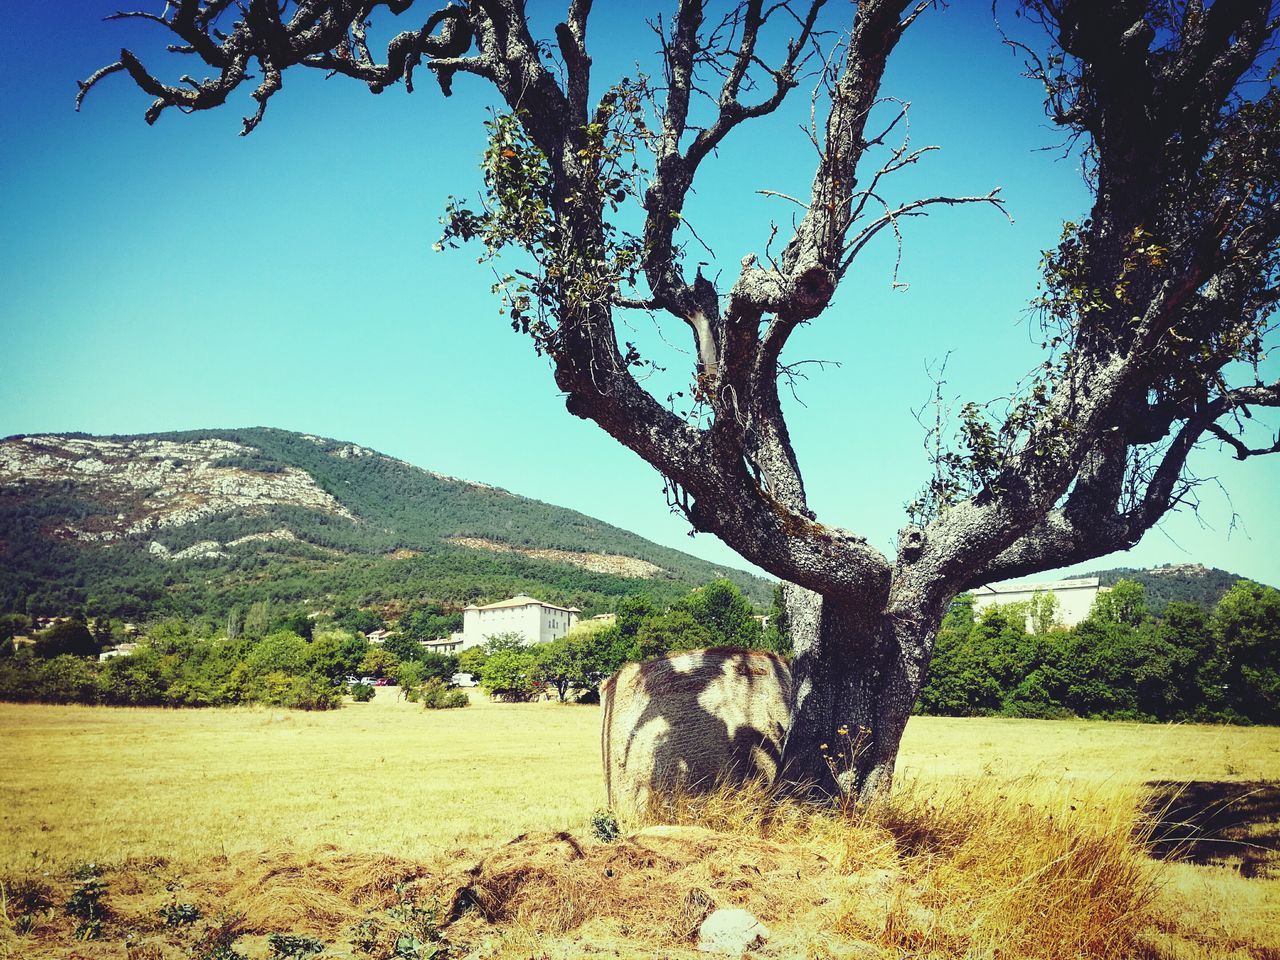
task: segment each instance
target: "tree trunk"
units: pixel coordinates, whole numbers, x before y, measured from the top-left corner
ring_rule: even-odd
[[[820,794],[849,794],[863,803],[890,787],[901,738],[924,677],[937,626],[923,632],[917,624],[905,628],[884,612],[860,610],[848,603],[787,584],[784,590],[793,646],[794,710],[783,757],[785,781],[808,792]]]

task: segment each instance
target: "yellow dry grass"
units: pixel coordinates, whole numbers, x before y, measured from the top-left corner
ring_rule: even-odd
[[[781,958],[1101,958],[1275,960],[1280,957],[1280,879],[1245,879],[1229,868],[1159,863],[1146,856],[1138,811],[1147,781],[1262,781],[1280,778],[1280,729],[918,718],[909,725],[895,796],[869,810],[818,812],[750,788],[679,800],[659,813],[660,827],[626,823],[624,838],[608,845],[591,838],[590,815],[604,803],[598,756],[598,713],[594,708],[480,703],[465,711],[426,712],[383,689],[374,702],[323,715],[259,710],[177,711],[0,705],[0,956],[159,959],[204,957],[222,924],[248,957],[266,957],[271,932],[316,935],[337,955],[387,957],[405,931],[445,936],[460,957],[696,957],[689,934],[712,907],[746,906],[774,932],[762,956]],[[98,941],[78,942],[62,906],[73,887],[72,864],[101,862],[109,913]],[[166,927],[158,917],[162,906],[194,902],[205,916],[192,926]]]
[[[239,852],[312,849],[320,845],[418,858],[446,849],[580,821],[603,802],[594,709],[479,703],[469,710],[429,711],[398,699],[393,689],[382,688],[375,701],[325,713],[257,709],[173,710],[0,704],[0,873],[17,867],[60,868],[85,860],[110,861],[159,855],[183,861]]]

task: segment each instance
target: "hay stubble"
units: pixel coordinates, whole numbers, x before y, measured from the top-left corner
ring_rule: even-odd
[[[711,904],[747,906],[775,930],[771,956],[843,956],[1102,957],[1140,949],[1152,958],[1267,957],[1280,919],[1280,880],[1243,880],[1228,869],[1154,864],[1130,839],[1142,785],[1151,780],[1267,780],[1280,774],[1280,730],[916,718],[908,728],[896,800],[880,809],[850,817],[812,817],[786,804],[761,817],[759,798],[740,791],[666,812],[677,833],[633,832],[616,846],[590,839],[589,815],[604,804],[595,708],[478,703],[466,711],[426,712],[383,689],[375,702],[323,715],[259,710],[179,711],[0,705],[0,877],[46,877],[60,898],[72,864],[93,859],[105,865],[115,920],[104,943],[72,945],[56,909],[24,938],[0,924],[0,947],[17,956],[116,956],[126,927],[148,936],[159,957],[184,955],[174,934],[150,929],[162,904],[181,896],[239,916],[240,948],[260,954],[268,932],[309,932],[349,952],[353,927],[410,894],[456,908],[449,938],[497,957],[579,956],[590,946],[626,956],[681,956],[692,947],[686,936]]]

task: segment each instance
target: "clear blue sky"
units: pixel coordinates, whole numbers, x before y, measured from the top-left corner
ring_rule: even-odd
[[[730,550],[667,513],[656,473],[594,426],[567,415],[545,362],[501,318],[489,291],[493,272],[469,251],[431,252],[446,195],[475,196],[488,90],[464,76],[446,101],[424,75],[412,97],[398,87],[376,98],[356,82],[290,73],[255,134],[239,138],[240,117],[252,111],[247,90],[221,110],[189,116],[169,110],[153,128],[141,120],[148,98],[121,77],[109,78],[73,113],[75,83],[129,44],[171,79],[192,66],[158,59],[164,36],[146,26],[101,23],[116,1],[78,0],[66,4],[13,4],[0,37],[0,304],[0,434],[77,430],[104,434],[263,424],[352,440],[425,467],[574,508],[710,559],[744,565]],[[975,400],[1001,396],[1039,359],[1026,316],[1041,252],[1089,203],[1075,159],[1061,159],[1033,83],[1019,78],[1019,61],[1002,46],[986,5],[961,4],[927,15],[909,32],[887,77],[883,92],[912,102],[913,142],[944,148],[890,187],[893,198],[1004,189],[1014,226],[987,207],[947,210],[907,226],[901,291],[890,290],[891,239],[866,254],[829,313],[794,337],[789,358],[841,361],[811,375],[790,407],[793,436],[820,519],[857,531],[887,550],[926,471],[921,431],[911,414],[931,393],[925,367],[949,354],[947,395]],[[728,276],[744,253],[762,253],[771,217],[788,224],[792,210],[753,191],[806,192],[814,151],[798,128],[809,104],[799,95],[794,108],[735,135],[706,170],[688,216]],[[1232,501],[1207,484],[1202,519],[1174,516],[1135,549],[1089,566],[1198,561],[1280,584],[1279,460],[1241,463],[1208,448],[1193,463],[1199,474],[1219,476]],[[604,84],[638,61],[657,72],[642,16],[653,4],[598,4],[591,26],[597,80]],[[641,348],[684,376],[690,358],[666,348],[652,320],[632,320]],[[661,334],[684,350],[685,330],[663,319]],[[545,26],[554,22],[550,4],[532,3]],[[1244,527],[1228,537],[1232,504]]]

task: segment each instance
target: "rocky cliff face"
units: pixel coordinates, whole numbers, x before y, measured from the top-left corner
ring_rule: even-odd
[[[643,560],[625,556],[600,553],[517,547],[488,539],[471,537],[450,537],[446,542],[473,549],[499,553],[512,553],[524,556],[577,566],[594,572],[632,578],[648,578],[661,575],[665,572],[661,567]]]
[[[269,506],[289,505],[354,520],[354,515],[321,488],[307,472],[293,467],[276,467],[269,472],[243,467],[259,453],[255,448],[221,439],[206,439],[183,442],[145,438],[121,440],[101,438],[84,439],[54,436],[30,436],[0,442],[0,488],[17,489],[38,484],[74,494],[79,488],[91,493],[94,500],[114,511],[71,520],[54,531],[61,536],[87,542],[102,542],[191,523],[213,515],[232,512],[251,515]]]
[[[215,617],[260,598],[275,603],[362,603],[370,596],[431,598],[451,602],[483,597],[490,601],[524,592],[567,605],[609,607],[617,597],[641,591],[666,602],[719,575],[733,578],[758,602],[767,602],[772,585],[745,573],[713,565],[573,511],[482,484],[427,471],[358,444],[262,426],[132,436],[30,435],[0,439],[0,608],[55,614],[78,610],[136,619],[158,612]]]

